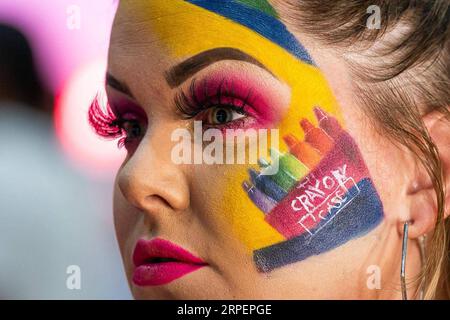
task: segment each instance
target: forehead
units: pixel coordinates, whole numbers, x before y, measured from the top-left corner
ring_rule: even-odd
[[[287,30],[285,26],[274,16],[274,12],[266,1],[231,0],[122,0],[115,20],[110,50],[110,70],[118,75],[121,70],[135,70],[140,74],[144,72],[157,80],[163,79],[165,72],[173,66],[191,57],[215,48],[236,48],[260,62],[280,80],[291,88],[292,104],[298,112],[309,113],[313,116],[311,107],[315,105],[322,105],[328,112],[327,106],[334,105],[334,99],[325,79],[304,48]],[[292,126],[298,127],[297,121],[293,121]]]
[[[270,40],[298,58],[308,63],[312,63],[310,56],[305,49],[297,40],[277,18],[276,13],[268,2],[264,0],[231,0],[227,1],[219,0],[185,0],[185,1],[215,13],[250,29],[269,40]]]
[[[139,33],[144,35],[140,41],[154,41],[176,57],[187,56],[215,47],[235,47],[257,56],[261,54],[262,49],[273,56],[287,55],[308,65],[314,64],[306,50],[276,17],[275,10],[264,0],[180,0],[122,0],[116,21],[123,35],[124,29],[130,28],[133,23],[139,23],[139,28],[134,28],[134,32],[129,32],[133,38],[137,38]],[[146,35],[135,31],[148,31]]]

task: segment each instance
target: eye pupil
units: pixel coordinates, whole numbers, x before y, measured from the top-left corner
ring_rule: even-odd
[[[220,124],[223,124],[228,122],[229,120],[229,112],[226,110],[222,108],[223,109],[218,109],[215,113],[215,121]]]
[[[134,120],[127,120],[129,121],[124,121],[123,128],[125,131],[128,138],[131,139],[139,138],[141,136],[142,132],[141,128],[140,123]]]
[[[130,134],[133,137],[139,137],[141,133],[141,129],[139,125],[140,124],[134,123],[132,126]]]

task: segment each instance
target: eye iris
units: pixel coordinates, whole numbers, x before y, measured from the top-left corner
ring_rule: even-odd
[[[127,134],[128,138],[135,138],[140,137],[141,133],[141,128],[138,122],[134,121],[128,121],[124,124],[124,128]]]
[[[220,109],[215,110],[213,118],[215,123],[222,124],[226,123],[230,121],[230,112],[227,110],[222,108],[218,108]]]
[[[132,125],[131,132],[131,136],[134,137],[139,137],[141,133],[141,129],[139,125],[140,124],[135,123]]]

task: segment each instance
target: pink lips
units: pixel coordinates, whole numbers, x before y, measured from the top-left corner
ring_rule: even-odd
[[[197,270],[207,265],[204,261],[182,248],[166,240],[156,238],[151,240],[140,239],[136,245],[133,254],[133,260],[135,267],[133,278],[133,283],[138,286],[155,286],[167,284],[187,274]]]

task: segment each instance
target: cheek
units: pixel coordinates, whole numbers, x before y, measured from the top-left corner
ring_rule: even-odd
[[[229,166],[226,171],[226,178],[223,183],[222,192],[222,205],[219,211],[229,225],[231,226],[233,234],[238,237],[248,250],[248,254],[252,254],[253,250],[275,243],[282,241],[284,238],[281,234],[265,221],[265,215],[258,206],[255,205],[249,197],[248,193],[243,190],[243,182],[249,180],[249,175],[248,168],[241,167],[239,168]]]
[[[125,248],[127,244],[127,240],[133,239],[132,233],[136,224],[136,220],[139,216],[139,214],[133,213],[123,196],[118,187],[117,182],[114,187],[113,202],[113,214],[115,230],[117,239],[121,252],[126,252]]]
[[[219,209],[220,214],[226,218],[227,222],[232,228],[235,234],[247,247],[249,254],[253,254],[254,251],[283,241],[286,237],[266,221],[266,215],[260,207],[269,201],[264,201],[265,196],[260,194],[255,188],[257,195],[252,195],[245,191],[242,185],[244,181],[252,181],[248,171],[250,166],[243,166],[229,165],[226,170],[225,179],[221,179],[221,191],[222,205]],[[269,138],[268,147],[272,145],[284,153],[290,151],[283,141],[283,136],[295,135],[300,139],[304,139],[304,133],[299,124],[301,119],[314,119],[313,106],[320,105],[330,113],[337,114],[339,119],[341,118],[331,93],[324,78],[318,73],[300,65],[295,64],[296,68],[292,70],[283,70],[286,78],[291,79],[290,92],[290,100],[283,100],[285,108],[278,108],[279,112],[273,118],[277,119],[278,140],[274,143]],[[318,157],[313,150],[310,154],[311,161],[316,161]],[[287,184],[282,177],[277,181],[288,188]],[[306,169],[299,168],[299,174],[305,173]],[[276,188],[269,180],[265,179],[270,186]],[[251,168],[258,170],[258,166],[254,164]],[[298,79],[294,84],[293,79]],[[295,75],[301,74],[301,78]],[[293,164],[301,167],[301,164]],[[307,164],[311,162],[306,159]]]
[[[246,246],[258,269],[264,273],[326,252],[364,235],[380,224],[384,217],[382,203],[374,186],[360,150],[352,136],[346,131],[334,104],[327,104],[322,108],[315,108],[314,98],[318,101],[322,100],[321,91],[309,92],[308,102],[302,102],[302,89],[297,87],[294,91],[292,105],[279,126],[279,146],[271,146],[281,152],[271,151],[271,161],[275,174],[264,175],[270,167],[255,168],[249,172],[246,168],[230,166],[227,170],[227,177],[223,185],[223,205],[220,210],[220,214],[226,217],[235,234]]]

